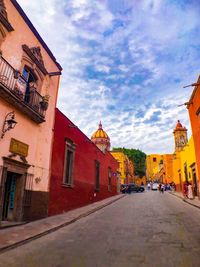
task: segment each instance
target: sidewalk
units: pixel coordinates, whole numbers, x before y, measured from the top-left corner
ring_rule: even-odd
[[[74,210],[67,212],[63,214],[49,217],[39,220],[18,226],[12,226],[14,227],[4,229],[4,228],[0,229],[0,253],[1,253],[7,250],[26,243],[30,241],[38,238],[49,233],[53,232],[82,218],[83,217],[87,216],[92,213],[126,196],[119,194],[119,195],[108,198]]]
[[[171,191],[169,193],[175,196],[180,198],[185,202],[191,205],[200,209],[200,199],[199,201],[198,197],[196,197],[193,199],[192,200],[185,198],[181,192]]]

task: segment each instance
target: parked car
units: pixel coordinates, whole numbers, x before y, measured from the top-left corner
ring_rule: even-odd
[[[144,190],[145,190],[143,186],[140,186],[133,183],[129,183],[131,184],[128,184],[129,190],[132,192],[144,192]]]
[[[159,184],[157,183],[153,183],[152,186],[152,190],[158,190],[158,188]]]

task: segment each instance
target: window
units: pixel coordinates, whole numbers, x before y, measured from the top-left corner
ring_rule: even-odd
[[[37,103],[33,103],[38,99],[35,98],[37,98],[35,94],[35,87],[37,80],[38,80],[36,75],[34,73],[29,67],[25,66],[24,67],[22,71],[22,75],[18,77],[15,87],[15,94],[16,92],[18,96],[26,102],[32,105]]]
[[[112,191],[112,171],[110,167],[108,169],[108,191]]]
[[[187,183],[188,180],[188,176],[187,163],[184,163],[184,168],[185,180]]]
[[[200,107],[199,107],[196,112],[196,115],[199,116],[200,116]]]
[[[24,99],[27,103],[32,102],[33,102],[33,98],[32,94],[34,90],[33,87],[37,80],[37,78],[31,70],[25,66],[23,69],[22,76],[24,80],[26,85],[25,92],[25,99]]]
[[[95,161],[95,190],[98,191],[100,190],[100,163],[97,161]]]
[[[153,162],[156,162],[157,160],[154,156],[153,158]]]
[[[70,140],[66,140],[65,153],[64,168],[63,181],[64,185],[71,186],[73,186],[73,172],[74,158],[76,145]]]

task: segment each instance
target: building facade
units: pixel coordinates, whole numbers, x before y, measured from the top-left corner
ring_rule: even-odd
[[[128,182],[129,183],[134,183],[135,181],[134,169],[134,165],[132,161],[127,157],[127,166],[128,164],[127,169],[127,176],[126,174]]]
[[[178,191],[183,191],[183,186],[185,182],[189,182],[192,184],[193,188],[193,192],[195,196],[197,196],[199,191],[198,186],[198,179],[196,162],[195,149],[193,136],[191,136],[188,142],[187,133],[187,129],[178,121],[175,128],[173,132],[174,136],[175,144],[175,151],[173,155],[173,182],[175,183],[177,192]]]
[[[192,132],[194,142],[194,146],[196,159],[196,172],[198,189],[198,193],[199,193],[200,183],[200,176],[199,178],[200,172],[200,76],[192,93],[189,101],[187,106],[189,113],[190,121]]]
[[[51,153],[55,109],[60,75],[62,69],[49,49],[19,5],[15,0],[0,1],[0,111],[1,109],[0,124],[1,133],[0,143],[0,220],[23,221],[38,219],[47,216],[48,206]]]
[[[129,182],[128,179],[128,164],[129,160],[128,158],[122,151],[114,150],[115,151],[111,151],[112,156],[116,159],[119,164],[119,168],[118,171],[120,174],[120,178],[121,184],[127,184]]]
[[[163,156],[159,154],[149,154],[151,155],[147,155],[146,160],[146,176],[148,181],[150,181],[157,180],[157,176],[156,175],[159,171],[161,167],[160,165],[163,164]]]
[[[62,213],[72,209],[80,207],[103,199],[117,194],[118,174],[117,176],[118,163],[109,151],[102,151],[76,126],[63,114],[56,108],[56,117],[54,129],[54,138],[52,158],[49,204],[49,216]]]
[[[178,151],[174,153],[173,164],[173,180],[176,185],[176,190],[179,191],[183,191],[183,185],[185,182],[189,182],[192,184],[194,196],[197,196],[199,193],[198,177],[196,165],[195,149],[194,146],[193,136],[191,136],[185,147],[180,151]]]

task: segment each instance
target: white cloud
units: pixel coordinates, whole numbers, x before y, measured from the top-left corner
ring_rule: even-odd
[[[198,11],[193,6],[188,4],[186,10],[171,1],[155,0],[132,1],[128,0],[118,1],[118,6],[114,0],[97,0],[93,1],[87,0],[55,0],[33,1],[17,0],[21,5],[47,44],[63,67],[63,72],[59,94],[58,107],[82,130],[90,137],[97,128],[100,120],[111,139],[112,145],[117,147],[122,146],[142,149],[145,153],[171,153],[173,149],[173,129],[178,119],[189,129],[189,120],[185,107],[177,108],[177,105],[186,102],[192,91],[183,89],[183,85],[191,83],[196,80],[200,70],[197,59],[200,55],[199,49],[200,41],[198,37],[199,19]],[[151,119],[155,112],[162,112],[154,123]],[[144,115],[140,117],[136,116],[141,109]]]

